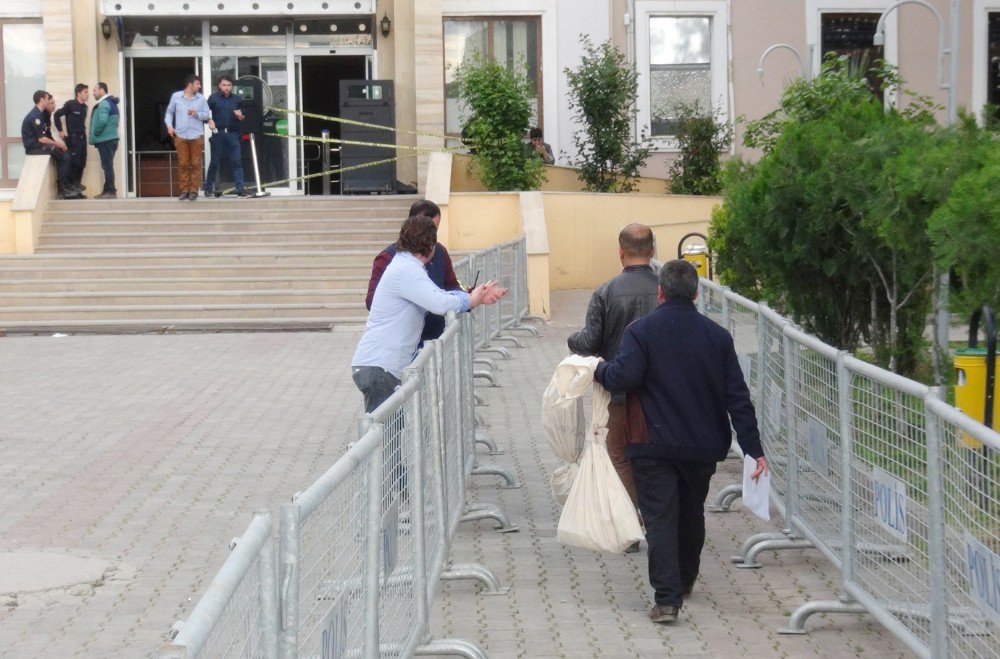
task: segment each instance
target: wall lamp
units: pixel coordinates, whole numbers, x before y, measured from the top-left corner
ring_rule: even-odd
[[[109,40],[112,35],[112,26],[111,22],[109,18],[105,17],[101,24],[101,32],[105,40]]]
[[[381,33],[384,38],[388,38],[390,34],[391,28],[391,21],[387,15],[387,13],[385,13],[380,21],[380,25]]]

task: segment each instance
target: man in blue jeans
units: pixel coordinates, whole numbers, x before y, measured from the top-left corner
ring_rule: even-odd
[[[223,192],[214,190],[217,173],[223,161],[229,161],[232,170],[237,196],[242,197],[251,196],[245,190],[240,141],[242,133],[241,124],[246,118],[239,107],[240,99],[232,94],[234,84],[231,76],[223,75],[219,79],[217,91],[212,94],[207,101],[212,117],[209,121],[209,127],[214,133],[210,139],[211,149],[211,159],[205,182],[205,196],[221,197]]]
[[[106,83],[99,82],[94,86],[93,95],[98,102],[92,113],[90,127],[89,140],[98,150],[105,179],[102,193],[98,195],[96,199],[111,199],[117,196],[114,167],[114,158],[119,142],[119,125],[120,115],[118,98],[110,95]]]

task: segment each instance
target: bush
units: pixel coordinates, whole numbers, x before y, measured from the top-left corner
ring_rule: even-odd
[[[538,189],[543,177],[542,163],[538,158],[527,158],[523,140],[531,118],[530,98],[532,89],[525,75],[517,75],[493,60],[478,56],[456,70],[456,82],[460,97],[471,111],[471,116],[466,122],[463,137],[474,146],[473,169],[485,187],[497,191]]]
[[[671,191],[676,194],[707,195],[718,194],[721,189],[721,181],[720,152],[728,149],[732,140],[732,132],[728,125],[719,119],[719,113],[701,107],[699,103],[676,105],[675,135],[681,154],[670,167]]]
[[[631,128],[636,112],[634,104],[637,92],[637,72],[627,64],[625,56],[608,41],[596,46],[585,35],[580,38],[585,50],[580,66],[575,70],[565,69],[570,91],[570,106],[574,111],[574,118],[583,126],[573,134],[578,156],[573,163],[578,169],[586,190],[600,192],[627,192],[634,189],[639,170],[645,163],[650,153],[643,133],[638,136],[638,144],[632,139]]]

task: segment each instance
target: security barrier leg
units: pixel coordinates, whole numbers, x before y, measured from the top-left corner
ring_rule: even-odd
[[[777,633],[789,635],[805,635],[808,631],[805,627],[806,620],[813,615],[819,613],[843,613],[860,614],[868,612],[863,605],[853,602],[847,602],[835,600],[817,601],[804,604],[794,611],[789,618],[788,628],[779,629]]]
[[[460,518],[459,522],[466,522],[490,519],[497,521],[499,525],[494,529],[501,533],[517,532],[519,528],[511,524],[508,517],[500,507],[493,504],[471,503],[467,506],[467,510]]]
[[[742,497],[742,485],[737,484],[733,484],[723,488],[716,497],[713,503],[708,506],[707,510],[714,512],[730,512],[732,503],[737,499]]]
[[[470,579],[478,581],[483,584],[485,590],[484,594],[491,595],[506,595],[509,591],[509,587],[501,585],[498,579],[492,571],[478,563],[450,564],[441,574],[441,580],[461,580]]]
[[[488,455],[499,455],[503,454],[503,451],[499,449],[494,441],[485,433],[478,433],[477,431],[475,438],[475,443],[484,445],[487,449]]]
[[[742,563],[737,563],[736,567],[743,569],[752,569],[762,567],[756,560],[758,555],[764,551],[773,550],[796,549],[807,549],[814,548],[813,543],[805,539],[784,538],[780,539],[767,540],[760,542],[753,546],[746,556]]]
[[[439,639],[441,640],[432,641],[416,648],[414,654],[418,656],[461,656],[470,659],[487,659],[487,654],[476,645],[470,642],[460,639]]]
[[[750,536],[744,541],[738,554],[731,557],[731,562],[736,563],[744,563],[747,555],[754,546],[759,543],[770,540],[781,540],[794,537],[790,529],[786,529],[779,533],[775,532],[766,532],[754,534]]]
[[[495,360],[483,357],[478,357],[473,360],[473,364],[485,365],[490,371],[499,373],[500,369]]]
[[[519,489],[521,484],[514,475],[504,468],[494,464],[485,464],[475,466],[472,470],[472,475],[497,475],[504,479],[505,483],[502,489]]]
[[[476,353],[495,353],[501,356],[502,359],[507,360],[513,359],[510,353],[506,348],[497,346],[486,346],[481,348],[476,348]]]
[[[496,379],[492,373],[487,371],[473,371],[473,377],[487,380],[492,387],[500,387]]]

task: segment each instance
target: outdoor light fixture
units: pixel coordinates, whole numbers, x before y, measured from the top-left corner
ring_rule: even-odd
[[[390,34],[391,26],[391,21],[387,15],[388,14],[384,14],[380,22],[381,33],[384,38],[388,38]]]
[[[103,36],[106,40],[110,39],[112,34],[112,27],[110,19],[106,17],[101,24],[101,32]]]

